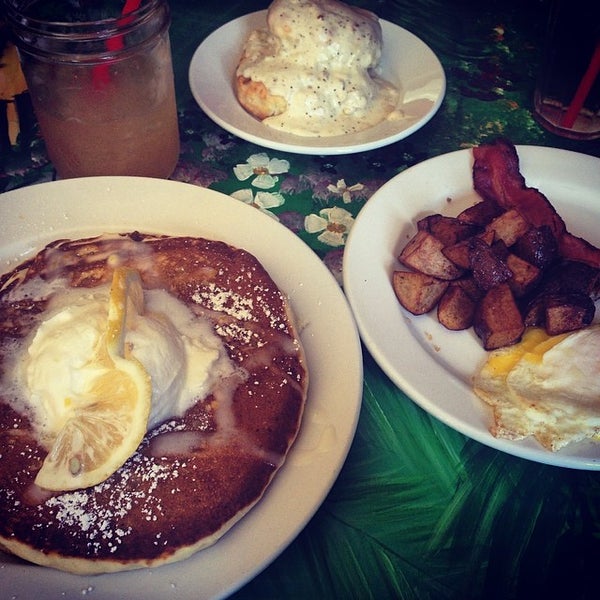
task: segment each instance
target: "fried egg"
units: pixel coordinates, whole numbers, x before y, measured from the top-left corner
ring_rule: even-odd
[[[473,387],[476,394],[493,408],[494,422],[490,430],[495,437],[518,440],[532,435],[547,450],[556,451],[570,443],[598,437],[600,433],[600,324],[574,332],[555,336],[548,336],[543,330],[534,328],[527,331],[519,344],[492,352],[473,380]]]

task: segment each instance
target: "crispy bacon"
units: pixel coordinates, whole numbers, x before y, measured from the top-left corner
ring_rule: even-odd
[[[565,224],[549,201],[539,190],[527,186],[525,180],[520,171],[519,159],[514,145],[505,139],[499,139],[495,141],[473,148],[474,161],[473,170],[474,189],[485,199],[492,200],[506,210],[517,209],[521,214],[532,226],[537,227],[548,225],[557,239],[566,231]]]
[[[515,146],[507,140],[500,139],[473,148],[474,161],[473,170],[474,188],[483,199],[495,202],[506,210],[515,209],[534,227],[539,228],[543,226],[549,227],[557,242],[560,255],[565,259],[579,261],[600,269],[600,249],[568,232],[564,222],[546,196],[535,188],[528,187],[520,171],[519,160]]]
[[[594,246],[584,239],[576,236],[566,231],[561,237],[559,241],[559,253],[566,259],[585,263],[596,268],[600,268],[600,249]]]

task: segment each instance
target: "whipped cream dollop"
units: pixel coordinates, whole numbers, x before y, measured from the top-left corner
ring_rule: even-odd
[[[188,408],[208,395],[216,381],[231,374],[234,368],[220,340],[213,331],[209,322],[193,314],[187,306],[164,290],[144,290],[144,312],[128,320],[125,342],[131,353],[144,367],[150,376],[152,385],[152,399],[147,431],[169,418],[183,415]],[[20,362],[21,380],[42,439],[53,439],[77,409],[77,399],[82,397],[89,382],[102,367],[90,359],[106,327],[109,286],[92,289],[70,289],[55,293],[48,309],[48,318],[39,325]]]

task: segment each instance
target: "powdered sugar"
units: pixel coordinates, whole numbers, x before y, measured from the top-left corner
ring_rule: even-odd
[[[215,282],[210,282],[197,290],[192,296],[192,301],[201,306],[217,314],[226,315],[239,322],[260,322],[263,318],[268,323],[268,327],[274,331],[287,331],[285,301],[280,292],[265,288],[259,284],[251,287],[244,293],[220,287]],[[273,310],[276,305],[277,309]]]
[[[73,532],[73,536],[77,538],[83,531],[89,541],[89,549],[96,554],[104,547],[113,554],[124,538],[131,534],[133,528],[118,524],[133,510],[139,511],[146,521],[155,521],[164,515],[160,499],[154,492],[161,482],[178,479],[179,473],[171,462],[162,464],[137,452],[130,460],[129,468],[120,470],[110,479],[89,490],[79,490],[54,496],[45,501],[45,505],[53,510],[57,526]],[[128,485],[130,479],[136,479],[135,486]],[[144,484],[138,486],[138,481]]]
[[[217,312],[222,312],[236,319],[248,321],[252,319],[254,307],[253,299],[245,297],[232,290],[223,289],[218,287],[215,283],[211,282],[210,284],[197,291],[192,297],[193,301],[208,307]]]

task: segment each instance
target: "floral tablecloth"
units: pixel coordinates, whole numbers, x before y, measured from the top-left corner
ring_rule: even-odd
[[[263,572],[234,595],[240,600],[254,598],[552,598],[564,590],[568,598],[597,598],[595,570],[600,562],[600,474],[546,466],[509,456],[468,439],[429,416],[397,389],[365,350],[365,375],[363,404],[356,438],[343,471],[326,501],[296,541]],[[560,147],[600,157],[600,141],[574,142],[547,133],[532,119],[531,100],[549,0],[378,0],[354,2],[415,33],[437,53],[447,75],[447,93],[441,109],[429,123],[405,140],[377,150],[342,156],[310,156],[269,150],[236,138],[212,122],[194,102],[186,79],[192,52],[211,31],[237,16],[268,6],[268,1],[209,0],[202,2],[172,0],[172,40],[179,111],[182,151],[173,179],[218,190],[271,215],[303,239],[323,259],[339,281],[345,240],[361,207],[384,182],[418,162],[502,135],[516,143]],[[55,178],[24,93],[17,96],[22,131],[17,139],[0,144],[0,192]],[[0,109],[16,105],[0,94]]]

